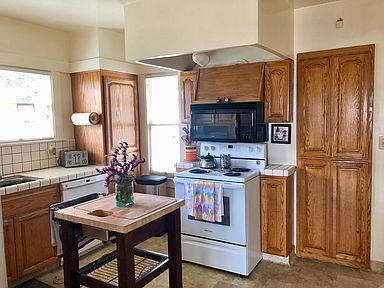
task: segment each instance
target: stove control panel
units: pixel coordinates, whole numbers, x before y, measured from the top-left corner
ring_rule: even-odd
[[[247,158],[263,160],[267,158],[267,145],[258,143],[228,143],[206,142],[201,142],[200,151],[200,156],[204,156],[208,153],[216,157],[220,157],[221,154],[230,154],[232,158]]]

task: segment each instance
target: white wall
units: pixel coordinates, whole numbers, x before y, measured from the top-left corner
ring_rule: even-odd
[[[384,134],[384,25],[383,10],[384,12],[384,1],[380,0],[343,0],[316,6],[304,8],[295,10],[295,51],[296,53],[359,45],[376,43],[374,106],[373,129],[373,164],[372,171],[373,175],[372,186],[372,241],[371,256],[372,260],[380,261],[384,261],[384,179],[383,175],[384,167],[384,150],[378,150],[378,137]],[[295,154],[295,144],[280,150],[281,154]],[[335,22],[340,17],[344,18],[344,28],[340,29],[335,29]]]
[[[182,54],[187,54],[193,52],[243,45],[257,44],[258,34],[257,26],[258,16],[258,0],[242,0],[240,6],[238,0],[197,0],[191,1],[169,0],[141,0],[137,1],[126,1],[130,4],[125,5],[126,60],[139,60],[159,56]]]
[[[31,68],[44,70],[65,71],[68,69],[68,34],[62,31],[56,30],[6,17],[0,16],[0,65],[16,66],[26,68]]]
[[[5,17],[0,16],[0,66],[27,68],[37,70],[51,71],[52,75],[55,121],[56,138],[73,138],[73,127],[70,121],[70,116],[72,112],[72,104],[71,87],[69,74],[67,74],[69,65],[68,61],[69,55],[69,36],[67,32],[60,31],[29,23]]]
[[[98,28],[87,28],[74,31],[69,34],[70,51],[69,64],[69,70],[71,73],[101,69],[127,73],[136,74],[158,73],[165,70],[152,67],[125,62],[125,44],[124,33],[121,31]]]

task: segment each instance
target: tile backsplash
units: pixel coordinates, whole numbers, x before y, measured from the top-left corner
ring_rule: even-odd
[[[36,141],[29,143],[24,143],[20,144],[16,143],[10,144],[0,144],[0,168],[3,172],[4,175],[19,173],[35,170],[54,167],[58,166],[57,161],[60,151],[65,150],[75,149],[75,139],[67,139],[65,140],[52,140]],[[53,147],[56,148],[56,155],[50,155],[49,151],[49,147]]]

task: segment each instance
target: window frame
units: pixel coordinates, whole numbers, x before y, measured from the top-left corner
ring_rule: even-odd
[[[163,175],[167,177],[168,178],[172,178],[175,172],[171,172],[157,171],[152,169],[152,160],[151,153],[152,141],[151,132],[152,126],[174,126],[178,127],[179,132],[180,130],[180,110],[179,112],[179,116],[178,123],[176,124],[154,124],[150,123],[149,119],[148,110],[148,103],[147,90],[145,87],[145,110],[146,116],[147,138],[147,142],[148,166],[148,170],[150,174]],[[179,74],[176,72],[167,72],[165,73],[159,73],[147,74],[146,73],[144,81],[145,80],[144,86],[146,87],[147,81],[147,79],[154,78],[173,76],[177,77],[178,81],[179,79]],[[179,159],[181,159],[182,154],[180,148]],[[180,100],[178,95],[178,101]],[[180,102],[179,104],[178,102],[179,106],[180,108]]]
[[[52,137],[30,138],[24,138],[4,140],[0,140],[0,144],[24,143],[26,143],[38,141],[47,141],[56,139],[56,123],[55,106],[54,83],[53,78],[53,74],[51,71],[34,69],[18,67],[4,66],[0,65],[0,70],[5,70],[13,72],[21,72],[33,74],[46,75],[50,77],[51,94],[52,112],[53,135]]]

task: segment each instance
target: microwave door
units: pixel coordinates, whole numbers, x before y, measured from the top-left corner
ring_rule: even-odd
[[[192,140],[201,141],[236,141],[238,138],[238,131],[237,127],[238,123],[237,114],[235,113],[197,113],[192,115],[192,129],[191,134]]]

